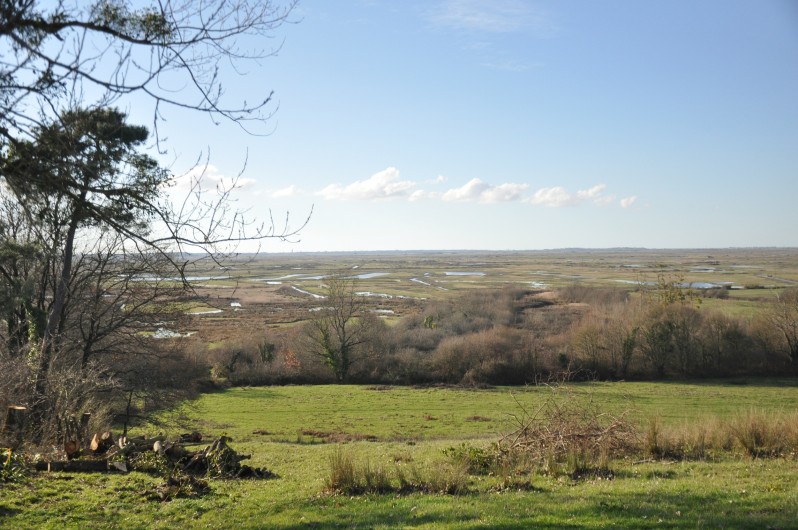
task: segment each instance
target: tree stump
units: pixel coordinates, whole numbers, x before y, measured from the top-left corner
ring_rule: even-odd
[[[91,417],[91,413],[85,411],[81,417],[79,427],[78,438],[81,442],[83,447],[88,447],[90,443],[91,439],[90,433],[88,429]]]
[[[7,412],[6,422],[2,432],[3,438],[6,438],[11,449],[15,449],[21,445],[24,429],[25,417],[27,409],[22,406],[9,406]]]

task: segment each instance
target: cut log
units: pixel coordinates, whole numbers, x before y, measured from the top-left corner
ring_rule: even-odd
[[[89,445],[89,449],[96,454],[105,453],[110,447],[114,445],[114,439],[112,434],[109,430],[102,433],[95,433]]]

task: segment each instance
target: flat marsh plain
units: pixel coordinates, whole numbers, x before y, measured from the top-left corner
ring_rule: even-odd
[[[452,464],[442,450],[463,444],[484,449],[513,429],[512,416],[539,406],[554,390],[547,386],[504,387],[472,390],[448,387],[425,388],[333,385],[235,388],[208,394],[160,414],[158,426],[137,426],[132,434],[178,433],[198,429],[208,439],[227,434],[235,451],[252,455],[249,464],[276,472],[277,478],[265,480],[210,480],[210,494],[158,503],[146,495],[164,479],[137,472],[126,474],[36,474],[18,484],[0,484],[0,528],[600,528],[798,528],[798,455],[762,458],[724,452],[696,460],[633,458],[609,461],[610,474],[575,478],[567,474],[536,472],[509,480],[496,474],[467,476],[467,493],[452,495],[426,493],[334,495],[325,491],[332,456],[341,450],[358,463],[388,470],[415,469],[425,473]],[[197,266],[196,275],[216,277],[200,282],[201,306],[223,311],[189,316],[185,331],[194,331],[200,340],[222,342],[241,334],[300,322],[322,290],[319,276],[344,271],[362,277],[357,286],[389,320],[419,309],[428,300],[450,298],[465,290],[518,284],[545,291],[578,283],[632,288],[666,274],[688,281],[732,286],[727,299],[705,301],[715,308],[737,314],[754,313],[781,289],[798,285],[798,250],[790,249],[671,251],[624,250],[491,253],[474,252],[321,254],[238,257],[221,269],[216,266]],[[798,410],[798,379],[739,378],[728,381],[582,383],[566,385],[571,400],[594,403],[612,413],[627,412],[643,433],[653,417],[669,428],[735,418],[751,412],[791,414]]]
[[[428,301],[455,299],[467,290],[516,286],[537,290],[553,290],[574,285],[613,287],[633,291],[656,283],[660,275],[668,281],[678,281],[695,286],[700,297],[703,288],[715,286],[727,289],[728,298],[703,300],[705,307],[735,316],[752,316],[783,289],[798,286],[798,248],[772,249],[722,249],[658,250],[635,249],[504,252],[449,251],[430,252],[375,252],[244,255],[229,259],[222,267],[207,260],[199,260],[188,273],[202,280],[194,282],[200,298],[191,311],[195,313],[180,331],[194,333],[199,339],[211,344],[233,339],[241,333],[267,332],[268,328],[293,325],[307,318],[309,308],[320,305],[317,297],[324,293],[324,275],[341,274],[357,279],[356,289],[367,297],[371,310],[379,311],[388,323],[409,313],[419,311]]]

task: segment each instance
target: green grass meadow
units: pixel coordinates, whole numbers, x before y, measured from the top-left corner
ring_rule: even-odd
[[[232,448],[252,455],[251,465],[268,468],[280,477],[267,480],[210,480],[212,491],[204,497],[157,502],[144,495],[163,479],[143,474],[35,474],[25,483],[0,485],[0,528],[13,528],[505,528],[795,528],[798,520],[798,460],[795,455],[766,459],[726,455],[712,461],[612,461],[613,476],[576,479],[562,475],[534,473],[525,478],[525,488],[504,487],[501,477],[486,475],[468,477],[468,493],[460,495],[427,494],[331,495],[324,492],[333,452],[343,450],[359,463],[387,469],[412,468],[425,473],[450,464],[441,450],[464,443],[486,447],[513,426],[510,415],[533,410],[555,391],[547,386],[475,390],[436,388],[341,386],[289,386],[283,387],[237,388],[207,395],[162,415],[161,424],[138,429],[138,433],[177,432],[198,428],[208,439],[224,433],[233,437]],[[798,410],[798,380],[742,380],[727,382],[653,383],[599,383],[568,385],[567,399],[588,400],[611,412],[628,411],[641,426],[655,416],[665,425],[704,421],[709,418],[731,418],[751,410],[785,414]]]

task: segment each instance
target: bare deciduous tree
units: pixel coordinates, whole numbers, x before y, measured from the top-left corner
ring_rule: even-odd
[[[310,353],[320,358],[332,371],[338,383],[346,382],[352,365],[359,360],[360,350],[366,339],[366,324],[369,320],[364,318],[365,312],[363,297],[357,295],[354,286],[355,280],[341,275],[333,275],[325,279],[326,287],[326,295],[323,301],[323,306],[315,310],[313,318],[306,324],[303,335],[305,348]]]
[[[777,299],[771,306],[767,314],[767,318],[770,322],[776,332],[777,337],[776,342],[780,347],[788,356],[794,367],[798,368],[798,288],[786,289],[780,294]]]

